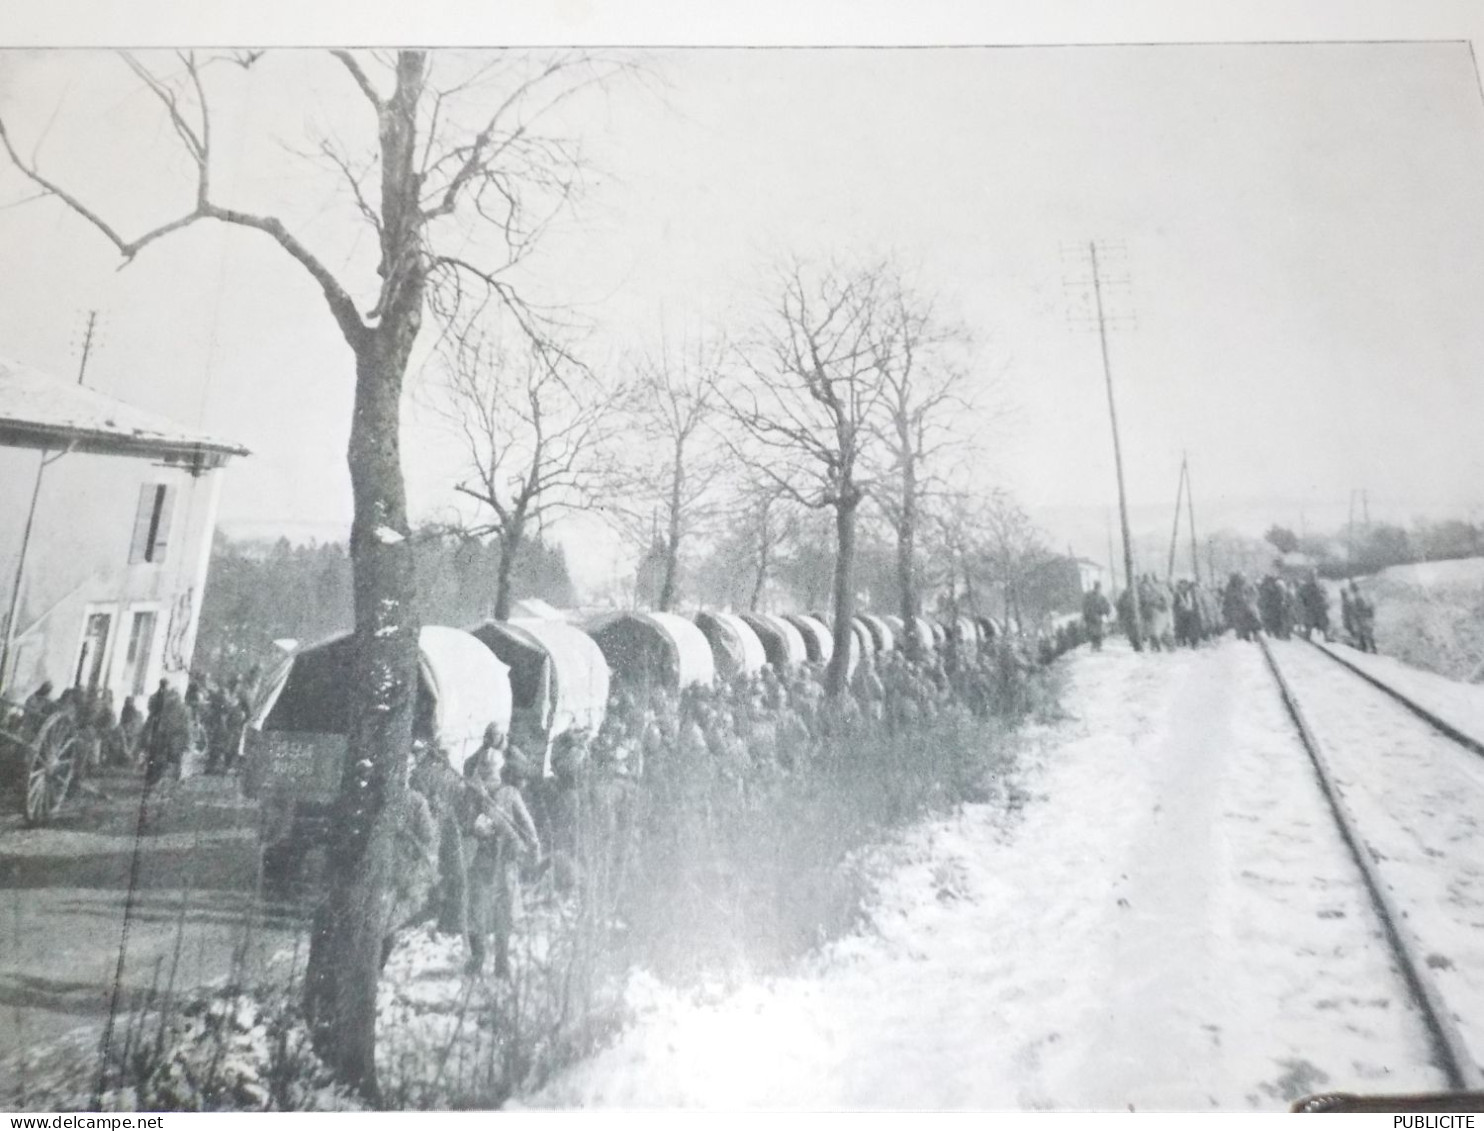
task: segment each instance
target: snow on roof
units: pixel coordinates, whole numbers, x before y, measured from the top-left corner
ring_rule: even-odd
[[[248,455],[247,449],[231,442],[187,430],[159,416],[82,385],[55,378],[36,370],[0,357],[0,445],[43,448],[72,446],[73,450],[101,454],[191,459],[216,467],[230,455]]]

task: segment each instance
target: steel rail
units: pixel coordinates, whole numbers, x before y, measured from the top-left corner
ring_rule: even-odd
[[[1330,659],[1392,698],[1445,736],[1474,753],[1484,757],[1484,742],[1460,730],[1433,712],[1387,684],[1381,679],[1325,645],[1311,640],[1310,644]]]
[[[1265,637],[1258,635],[1258,641],[1284,703],[1313,764],[1338,829],[1360,871],[1390,947],[1403,976],[1419,1006],[1439,1064],[1453,1089],[1460,1091],[1484,1091],[1484,1076],[1461,1034],[1452,1015],[1420,957],[1420,946],[1405,923],[1406,915],[1395,903],[1376,866],[1376,857],[1363,840],[1356,820],[1345,804],[1315,735],[1306,718]]]

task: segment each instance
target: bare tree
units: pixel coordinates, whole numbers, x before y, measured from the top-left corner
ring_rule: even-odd
[[[736,452],[783,496],[804,507],[829,509],[834,516],[836,553],[833,582],[834,654],[826,678],[827,693],[835,697],[846,691],[851,624],[856,606],[853,579],[858,512],[870,485],[867,457],[873,438],[872,426],[883,404],[885,381],[880,325],[888,297],[881,266],[848,271],[832,268],[809,270],[797,264],[784,274],[779,298],[755,345],[744,353],[749,380],[726,394],[727,411],[743,433]]]
[[[493,538],[499,551],[493,616],[504,621],[510,616],[512,569],[532,530],[544,530],[561,511],[590,503],[608,477],[608,463],[598,437],[614,402],[613,393],[563,351],[536,347],[513,352],[475,328],[456,335],[444,351],[443,377],[432,407],[445,419],[463,448],[468,477],[455,490],[480,503],[480,519],[460,527],[464,537]]]
[[[1040,532],[1024,509],[1007,493],[997,490],[980,501],[973,514],[973,528],[979,531],[979,560],[982,572],[989,582],[1002,587],[1006,620],[1024,628],[1024,595],[1033,572],[1048,557]]]
[[[378,1101],[375,1055],[376,994],[394,837],[405,805],[404,777],[417,683],[417,639],[413,568],[399,440],[399,411],[404,379],[430,298],[449,308],[472,300],[504,307],[531,337],[545,337],[544,319],[518,293],[509,271],[526,258],[576,187],[581,166],[574,144],[541,128],[554,108],[615,69],[585,54],[440,56],[456,73],[434,84],[432,56],[421,50],[360,53],[338,50],[323,56],[357,92],[364,141],[353,148],[334,138],[315,139],[319,158],[339,179],[344,217],[373,234],[378,251],[373,277],[341,277],[279,218],[221,204],[212,173],[218,143],[207,81],[251,81],[275,56],[208,57],[185,52],[150,67],[129,53],[121,58],[159,106],[195,177],[188,208],[137,236],[125,236],[78,192],[50,178],[7,121],[0,121],[0,142],[13,165],[45,196],[59,201],[113,244],[126,264],[157,243],[207,220],[255,231],[271,240],[314,281],[354,359],[355,398],[347,457],[355,502],[352,539],[356,644],[350,680],[351,734],[329,853],[329,894],[315,915],[305,999],[317,1050],[342,1081]]]
[[[971,411],[967,372],[959,357],[969,346],[967,331],[941,321],[931,300],[911,292],[899,276],[894,276],[878,327],[879,343],[875,351],[883,385],[883,412],[875,426],[881,441],[875,450],[885,465],[880,477],[884,482],[873,497],[895,538],[899,616],[909,625],[921,612],[918,541],[928,501],[944,489],[942,460],[966,439],[962,426]],[[916,633],[906,633],[906,648],[914,659],[919,646]]]
[[[637,361],[621,415],[623,426],[614,433],[622,441],[604,510],[621,532],[641,547],[658,550],[661,577],[655,604],[660,611],[670,611],[677,600],[683,550],[714,512],[718,478],[724,466],[722,450],[713,431],[720,406],[718,387],[729,348],[723,342],[699,338],[672,350],[667,342]]]
[[[770,484],[745,479],[737,484],[728,483],[715,511],[716,536],[707,539],[692,571],[700,603],[760,611],[765,607],[768,584],[775,580],[798,530],[798,510]]]
[[[975,614],[982,612],[976,585],[981,573],[978,557],[982,551],[982,531],[976,527],[975,500],[964,492],[946,492],[936,498],[926,517],[924,539],[928,559],[937,563],[938,575],[935,579],[946,591],[944,595],[946,605],[954,618],[964,612]]]

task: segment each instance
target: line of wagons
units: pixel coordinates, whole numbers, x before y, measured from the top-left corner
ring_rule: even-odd
[[[605,614],[575,624],[548,610],[464,629],[423,626],[413,737],[437,742],[457,770],[478,746],[489,723],[536,738],[549,754],[553,740],[571,730],[598,731],[614,686],[682,688],[759,672],[767,664],[783,671],[804,662],[829,662],[834,639],[822,616],[700,612],[692,620],[662,611]],[[294,653],[273,675],[257,703],[244,737],[243,792],[259,800],[265,876],[289,873],[308,850],[324,843],[347,752],[352,637],[346,634]],[[961,618],[948,626],[917,617],[910,628],[922,653],[952,646],[968,657],[1004,631],[992,618]],[[909,629],[899,617],[862,614],[852,623],[850,670],[900,646]]]

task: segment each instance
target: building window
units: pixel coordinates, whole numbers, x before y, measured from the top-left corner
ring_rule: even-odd
[[[146,484],[141,487],[129,559],[130,564],[160,563],[165,560],[175,488],[164,484]]]
[[[130,636],[127,647],[124,676],[124,686],[128,688],[127,695],[141,695],[146,691],[148,666],[158,615],[153,611],[138,611],[133,614]]]
[[[74,683],[78,688],[94,693],[106,683],[105,664],[112,621],[112,615],[103,611],[88,614],[85,628],[84,639],[80,649]]]

